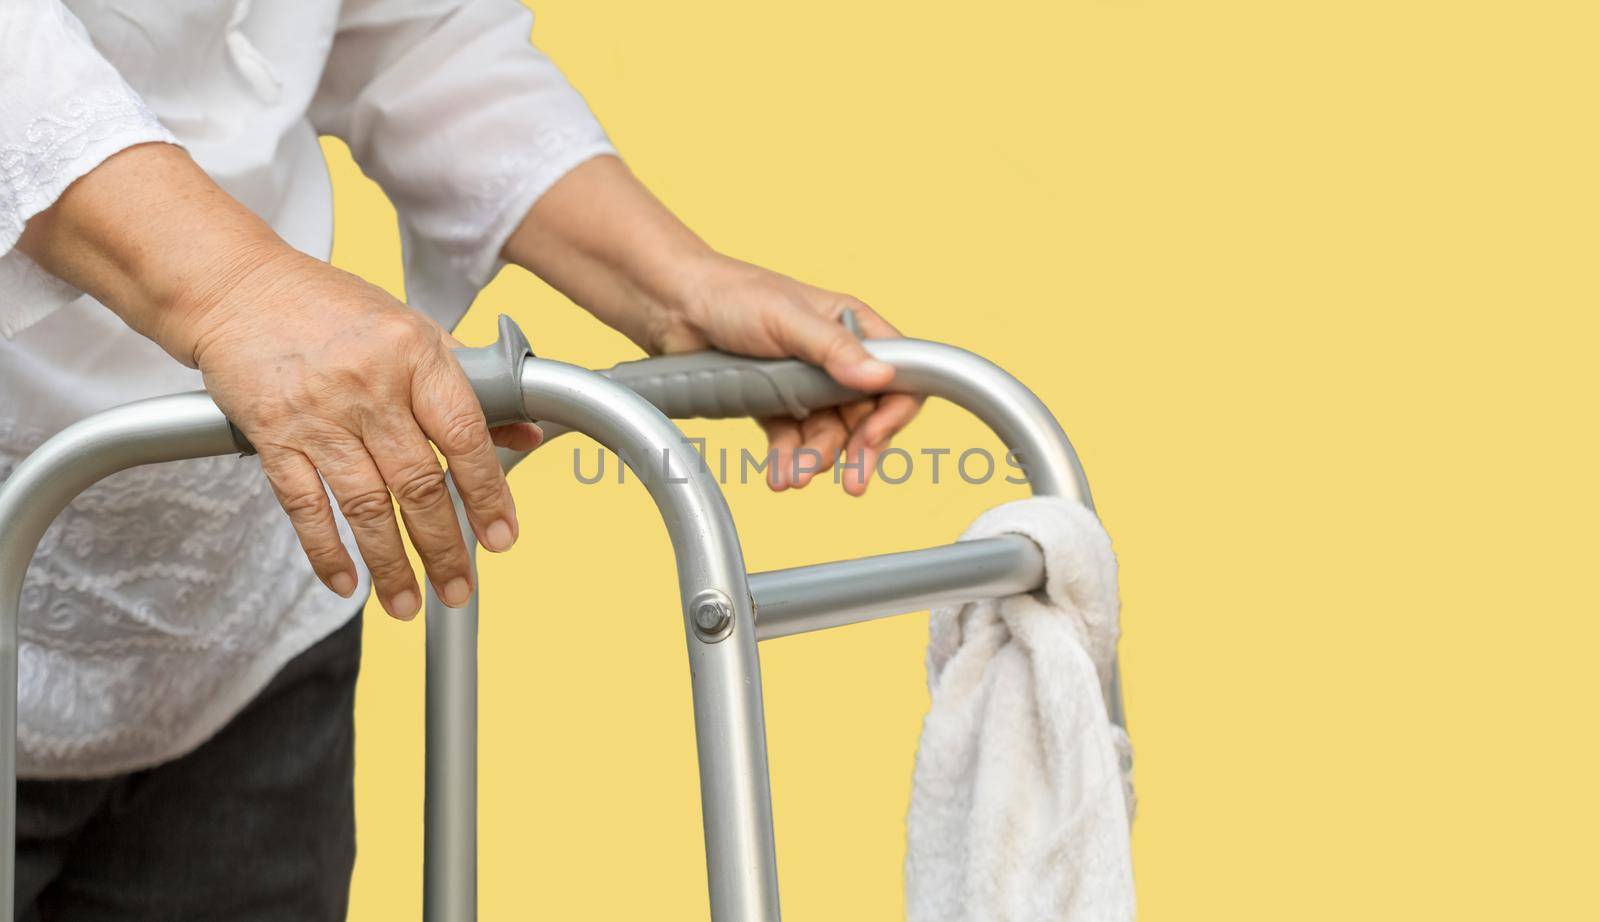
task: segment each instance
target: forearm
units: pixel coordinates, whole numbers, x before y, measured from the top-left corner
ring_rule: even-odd
[[[614,157],[597,157],[570,171],[539,199],[503,248],[503,256],[529,269],[651,353],[674,353],[709,348],[762,357],[796,356],[822,367],[845,386],[872,393],[891,383],[894,369],[873,357],[840,320],[847,310],[854,314],[867,337],[896,337],[897,331],[862,302],[716,253],[674,216]],[[918,399],[899,393],[798,420],[778,419],[764,421],[776,459],[768,480],[775,489],[804,485],[842,450],[859,459],[843,480],[847,491],[860,494],[874,462],[893,435],[917,413]],[[802,472],[794,461],[806,451],[823,460],[823,467]]]
[[[348,597],[359,583],[327,498],[331,489],[369,565],[379,596],[392,615],[411,617],[422,598],[404,550],[392,501],[398,501],[402,519],[441,599],[459,606],[471,595],[472,569],[434,448],[445,456],[477,537],[492,551],[508,548],[518,534],[514,507],[476,397],[450,350],[449,334],[379,289],[288,246],[266,224],[219,188],[177,146],[149,145],[124,149],[79,179],[49,209],[30,220],[20,246],[45,269],[94,296],[178,359],[200,368],[209,395],[258,451],[263,472],[290,518],[314,571],[330,589]],[[536,434],[523,431],[521,449],[532,449]]]
[[[573,169],[542,196],[503,247],[506,259],[532,271],[604,322],[624,333],[649,352],[663,348],[664,330],[684,308],[698,271],[716,254],[642,185],[619,158],[603,155]]]
[[[180,148],[166,144],[142,144],[112,156],[71,185],[50,208],[30,219],[17,247],[47,271],[101,301],[137,331],[158,343],[177,359],[193,366],[198,322],[208,306],[242,274],[288,247],[263,221],[224,192]]]

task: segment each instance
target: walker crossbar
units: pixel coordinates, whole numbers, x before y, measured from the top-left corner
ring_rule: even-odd
[[[747,576],[729,508],[704,461],[666,416],[802,415],[862,396],[839,387],[819,370],[791,360],[754,360],[715,353],[643,360],[598,373],[508,350],[504,324],[499,352],[512,358],[525,418],[539,420],[552,436],[568,429],[589,434],[631,465],[660,509],[674,548],[690,662],[711,912],[716,922],[778,920],[777,876],[756,641],[908,611],[1037,589],[1044,581],[1041,554],[1029,540],[1013,536]],[[205,393],[194,393],[147,400],[106,411],[63,430],[26,459],[0,487],[0,879],[0,922],[11,922],[14,902],[17,621],[25,571],[49,523],[79,492],[111,473],[138,465],[232,453],[240,448],[237,434]],[[429,589],[424,917],[431,922],[467,922],[476,916],[476,595],[460,610],[446,609]],[[913,340],[867,341],[868,350],[897,369],[892,389],[944,397],[976,413],[1014,451],[1036,494],[1069,496],[1089,505],[1087,484],[1065,435],[1037,398],[993,364],[954,347]],[[472,373],[473,384],[483,398],[496,383]],[[1121,723],[1120,700],[1112,701],[1112,718]],[[508,468],[518,457],[501,453]]]
[[[752,574],[748,580],[756,608],[757,640],[765,640],[986,598],[997,598],[1035,590],[1044,583],[1044,562],[1040,548],[1025,536],[1011,535],[921,550]]]

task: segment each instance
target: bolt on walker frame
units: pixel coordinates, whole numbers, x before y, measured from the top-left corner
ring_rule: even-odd
[[[727,503],[702,458],[668,418],[804,415],[862,397],[813,367],[794,360],[753,359],[713,352],[638,360],[599,373],[533,356],[520,330],[502,316],[499,342],[457,353],[491,424],[539,420],[548,440],[570,430],[589,435],[629,464],[659,508],[674,548],[690,664],[711,914],[714,922],[775,922],[780,915],[757,641],[939,606],[1036,590],[1045,581],[1042,554],[1028,538],[1013,536],[748,575]],[[248,443],[203,391],[140,401],[99,413],[63,430],[32,453],[0,487],[0,922],[14,918],[17,627],[24,576],[38,543],[55,517],[80,492],[111,473],[145,464],[251,451]],[[429,588],[427,606],[426,782],[423,917],[430,922],[470,922],[476,918],[477,595],[460,609],[447,609]],[[1038,398],[1002,369],[970,352],[926,340],[866,340],[868,352],[896,369],[891,389],[945,398],[977,415],[1015,455],[1035,495],[1067,496],[1093,508],[1081,465],[1060,426]],[[1120,689],[1114,682],[1111,719],[1123,724]],[[507,469],[522,456],[502,452]]]

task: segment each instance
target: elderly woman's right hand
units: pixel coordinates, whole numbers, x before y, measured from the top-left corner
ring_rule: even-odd
[[[492,441],[524,450],[537,444],[537,428],[527,425],[490,432],[466,377],[449,349],[453,342],[439,326],[373,286],[291,248],[210,180],[176,147],[152,143],[119,152],[73,184],[51,208],[31,218],[18,246],[43,267],[97,298],[179,360],[200,368],[212,397],[258,450],[261,463],[318,576],[331,589],[348,597],[358,585],[354,565],[341,542],[319,472],[346,516],[384,607],[397,618],[412,618],[421,606],[421,594],[406,557],[390,496],[397,498],[404,524],[439,596],[451,606],[465,603],[472,589],[472,570],[433,445],[445,456],[479,542],[492,551],[506,550],[519,534],[515,511]]]
[[[248,248],[238,263],[196,294],[203,302],[188,306],[193,357],[213,398],[251,443],[317,574],[327,586],[347,597],[357,585],[354,566],[341,542],[319,472],[343,511],[373,577],[379,599],[392,616],[410,618],[422,601],[401,541],[390,496],[397,500],[403,522],[440,598],[454,607],[465,603],[472,589],[472,569],[433,445],[444,455],[478,541],[493,552],[509,549],[519,533],[515,510],[480,406],[451,350],[452,340],[437,324],[360,279],[286,247],[267,247],[263,253]]]

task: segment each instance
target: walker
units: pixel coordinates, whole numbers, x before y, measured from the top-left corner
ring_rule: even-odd
[[[1012,536],[761,573],[747,574],[731,513],[712,474],[670,418],[803,416],[862,396],[798,360],[763,360],[712,352],[638,360],[597,372],[534,356],[520,330],[503,315],[496,344],[457,352],[491,425],[539,420],[548,440],[570,430],[589,435],[629,465],[657,504],[674,548],[690,665],[711,916],[715,922],[775,922],[780,916],[757,642],[940,606],[1031,591],[1044,584],[1043,556],[1030,539]],[[253,451],[205,392],[141,400],[97,414],[63,430],[40,447],[0,486],[0,879],[0,922],[12,922],[15,880],[17,632],[23,578],[39,541],[55,517],[78,493],[110,474],[138,465]],[[430,588],[427,595],[424,917],[428,922],[470,922],[476,918],[477,595],[461,609],[447,609]],[[1031,392],[995,364],[954,346],[912,339],[866,341],[869,353],[894,367],[893,390],[942,397],[974,413],[1013,451],[1034,494],[1070,497],[1093,509],[1079,459],[1057,421]],[[1114,679],[1110,718],[1123,724],[1120,683]],[[522,456],[501,452],[507,469]]]

